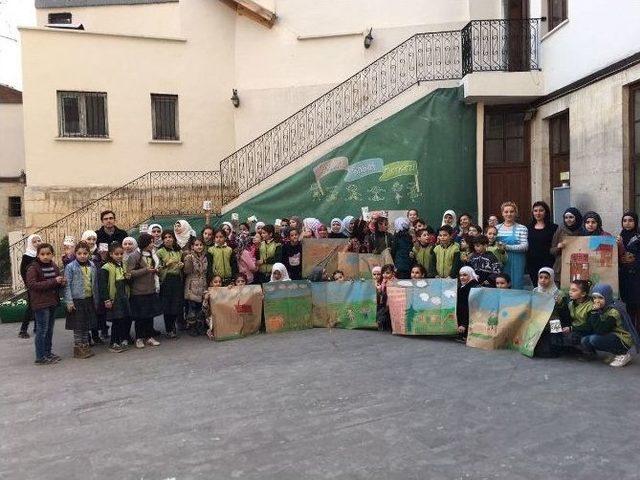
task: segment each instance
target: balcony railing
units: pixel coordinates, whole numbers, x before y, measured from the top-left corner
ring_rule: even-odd
[[[214,211],[219,211],[221,206],[220,176],[218,171],[151,171],[88,204],[51,224],[35,232],[42,237],[43,241],[53,245],[56,253],[56,258],[60,258],[63,240],[66,235],[74,235],[77,241],[84,231],[99,228],[101,211],[112,210],[116,213],[118,227],[125,229],[129,229],[154,216],[181,215],[192,215],[202,213],[203,200],[211,200]],[[10,246],[13,292],[18,293],[25,287],[19,274],[19,265],[26,248],[26,237]]]
[[[460,79],[469,73],[483,71],[523,71],[539,69],[539,19],[516,20],[473,20],[461,30],[423,33],[414,35],[314,101],[220,162],[223,204],[227,204],[245,191],[257,184],[403,92],[423,81]]]

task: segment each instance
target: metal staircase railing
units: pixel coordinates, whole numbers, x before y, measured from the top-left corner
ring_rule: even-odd
[[[469,73],[483,71],[526,71],[539,69],[539,18],[516,20],[473,20],[460,30],[422,33],[416,34],[383,55],[346,80],[221,161],[220,167],[223,190],[223,204],[227,204],[249,189],[411,87],[424,81],[460,79]]]

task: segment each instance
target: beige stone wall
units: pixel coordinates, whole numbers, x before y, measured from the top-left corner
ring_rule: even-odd
[[[0,177],[18,177],[25,168],[24,140],[23,135],[23,104],[0,103]]]
[[[6,235],[11,231],[21,231],[24,227],[24,216],[18,217],[9,217],[8,214],[9,210],[8,203],[9,205],[8,197],[13,196],[23,197],[24,188],[24,184],[20,182],[0,182],[0,239]],[[23,213],[24,211],[24,199],[23,201]]]
[[[570,118],[571,202],[582,211],[595,209],[602,215],[605,229],[613,233],[619,231],[619,222],[625,208],[629,208],[628,190],[629,186],[628,163],[629,155],[628,136],[628,98],[626,86],[640,79],[640,64],[539,107],[532,124],[532,197],[550,201],[549,184],[549,137],[548,118],[568,108]]]

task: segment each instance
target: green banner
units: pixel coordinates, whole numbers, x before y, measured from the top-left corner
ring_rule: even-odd
[[[327,224],[333,217],[360,216],[361,207],[366,206],[371,210],[404,210],[415,207],[430,224],[437,225],[446,209],[476,213],[476,108],[460,100],[458,88],[438,89],[350,140],[266,191],[261,193],[234,209],[242,221],[253,215],[268,223],[280,218],[295,215],[303,217],[316,217]],[[223,220],[229,220],[230,211]]]

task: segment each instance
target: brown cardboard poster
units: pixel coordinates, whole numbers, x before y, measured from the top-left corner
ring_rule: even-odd
[[[250,285],[246,286],[229,288],[225,287],[210,289],[209,302],[213,320],[214,340],[221,341],[244,337],[258,332],[261,322],[263,298],[262,288],[258,285]]]
[[[315,266],[322,266],[330,274],[337,269],[338,258],[337,255],[340,252],[346,252],[348,248],[348,239],[311,239],[302,239],[302,247],[303,251],[302,258],[302,276],[307,279]]]
[[[610,236],[578,236],[574,237],[568,237],[562,241],[566,244],[562,251],[561,286],[563,290],[568,290],[571,280],[590,280],[592,284],[603,283],[611,285],[615,298],[619,298],[618,260],[617,244],[615,238]]]

